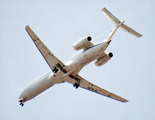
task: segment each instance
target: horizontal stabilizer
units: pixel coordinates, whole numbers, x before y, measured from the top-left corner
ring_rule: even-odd
[[[116,26],[122,22],[116,18],[112,13],[105,8],[102,9],[102,10],[106,15],[113,23],[115,26]]]
[[[138,37],[138,38],[142,36],[142,35],[131,28],[124,24],[123,24],[119,27],[122,29]]]
[[[119,27],[124,30],[138,37],[141,37],[142,35],[131,28],[124,24],[124,21],[122,22],[118,19],[109,11],[105,8],[102,9],[102,10],[106,15],[113,23],[116,27]]]

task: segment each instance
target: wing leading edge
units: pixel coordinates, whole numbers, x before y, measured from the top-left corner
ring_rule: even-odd
[[[62,62],[55,56],[54,55],[46,46],[39,38],[28,25],[25,27],[25,28],[28,33],[32,39],[38,49],[48,64],[53,71],[54,71],[54,70],[57,66],[58,65],[62,67],[66,66],[62,63],[64,62]]]
[[[78,75],[77,77],[80,81],[80,82],[79,86],[90,91],[100,94],[113,99],[117,100],[121,102],[127,102],[129,101],[119,96],[104,89],[95,85],[92,83],[91,83],[85,79]],[[68,79],[67,82],[74,84],[75,84],[76,81],[73,79]]]

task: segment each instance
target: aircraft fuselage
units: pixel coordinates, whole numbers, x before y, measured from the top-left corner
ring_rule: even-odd
[[[64,73],[64,72],[60,70],[56,73],[54,73],[51,71],[50,71],[41,77],[35,80],[29,84],[28,85],[23,91],[20,96],[19,99],[23,98],[23,102],[27,101],[33,98],[47,89],[54,85],[54,84],[61,83],[65,82],[68,76],[71,75],[76,77],[76,76],[81,69],[86,65],[100,57],[104,52],[106,48],[107,48],[109,43],[108,44],[106,40],[101,43],[97,44],[90,48],[78,54],[65,62],[65,66],[66,65],[64,69],[68,72],[66,73]]]
[[[95,45],[91,42],[91,37],[89,36],[80,39],[73,44],[73,49],[78,50],[83,49],[83,51],[76,55],[71,58],[64,63],[55,56],[40,39],[28,25],[25,28],[34,43],[44,58],[51,69],[51,71],[50,71],[41,77],[37,79],[31,83],[24,89],[19,98],[20,105],[23,106],[25,101],[28,101],[49,88],[55,84],[60,83],[67,82],[72,84],[76,88],[80,87],[88,90],[114,99],[123,102],[128,102],[128,100],[121,97],[102,88],[90,82],[79,75],[78,74],[81,69],[86,65],[95,60],[97,60],[93,63],[97,66],[101,66],[110,60],[113,55],[111,52],[107,53],[104,52],[108,46],[111,41],[112,38],[118,29],[119,28],[120,28],[138,37],[139,37],[143,36],[131,28],[124,24],[125,21],[122,22],[118,19],[109,11],[104,7],[102,10],[113,23],[114,23],[115,27],[106,38],[104,41]]]

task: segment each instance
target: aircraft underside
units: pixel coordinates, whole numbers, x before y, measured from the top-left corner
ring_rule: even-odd
[[[68,60],[64,63],[55,56],[40,39],[29,26],[24,27],[28,33],[32,39],[32,40],[42,55],[49,66],[51,70],[47,73],[41,77],[31,83],[24,89],[19,98],[20,105],[23,106],[25,102],[33,98],[46,90],[56,84],[66,82],[71,83],[76,89],[80,87],[98,94],[117,100],[121,102],[127,102],[128,100],[108,91],[92,83],[91,83],[84,78],[79,75],[78,74],[81,69],[86,65],[93,61],[96,66],[101,66],[108,62],[112,57],[113,56],[112,52],[104,53],[106,52],[104,52],[109,45],[113,36],[119,28],[120,28],[138,37],[139,37],[143,36],[131,28],[124,24],[125,21],[122,22],[115,17],[112,13],[105,8],[101,9],[113,23],[114,23],[115,27],[106,38],[105,40],[99,43],[95,44],[94,44],[90,41],[93,39],[89,36],[80,39],[73,44],[73,48],[76,50],[82,50],[82,52],[80,53]]]

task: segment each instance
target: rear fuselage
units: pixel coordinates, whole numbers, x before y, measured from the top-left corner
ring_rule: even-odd
[[[65,62],[66,68],[65,66],[66,71],[75,76],[76,75],[77,75],[80,70],[86,65],[100,57],[101,57],[108,45],[108,43],[107,42],[104,42],[97,44],[93,46],[90,48],[89,48],[84,51],[83,51],[70,59]]]

